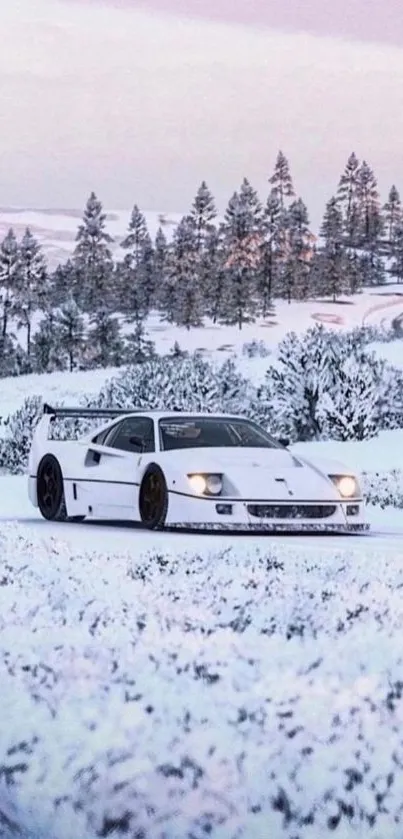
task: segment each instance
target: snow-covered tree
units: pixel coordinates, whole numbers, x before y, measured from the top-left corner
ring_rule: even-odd
[[[162,227],[159,227],[155,239],[154,246],[153,273],[154,301],[157,308],[160,309],[162,304],[161,297],[161,289],[163,288],[165,281],[165,274],[168,256],[168,242]]]
[[[346,357],[336,357],[332,387],[323,397],[323,412],[328,436],[337,440],[362,440],[376,436],[379,430],[380,419],[379,412],[379,404],[384,384],[385,363],[366,351],[359,351]]]
[[[152,243],[148,231],[145,217],[136,204],[132,212],[127,236],[122,240],[121,247],[125,252],[124,260],[118,263],[117,268],[120,302],[121,307],[124,312],[129,323],[137,323],[145,318],[148,312],[153,294],[154,272]]]
[[[77,291],[75,297],[77,303],[84,309],[88,311],[94,311],[98,308],[109,308],[113,305],[115,296],[112,281],[114,277],[112,255],[109,246],[113,240],[106,230],[106,215],[103,210],[102,204],[93,191],[88,200],[84,211],[83,220],[78,229],[76,237],[76,245],[73,256],[72,261],[76,275],[76,285]]]
[[[396,231],[399,225],[402,221],[402,207],[400,195],[395,185],[392,186],[389,192],[388,199],[383,208],[384,216],[385,230],[387,241],[391,244],[393,243]]]
[[[200,286],[201,268],[201,260],[198,252],[195,228],[193,221],[189,216],[185,216],[177,227],[169,251],[165,274],[165,280],[161,293],[164,318],[188,329],[202,325],[203,315],[203,291]]]
[[[399,222],[395,229],[393,242],[392,261],[390,268],[390,275],[395,278],[398,283],[403,283],[403,223]]]
[[[101,309],[91,315],[90,322],[90,329],[88,335],[88,343],[90,348],[91,358],[91,364],[97,367],[120,366],[124,360],[124,344],[120,334],[120,328],[118,319],[112,316],[109,311]]]
[[[3,341],[8,333],[8,328],[9,320],[13,307],[18,288],[21,284],[20,279],[21,265],[19,248],[16,236],[13,229],[10,229],[0,245],[0,316],[1,320],[0,325],[0,334]]]
[[[343,216],[344,229],[348,245],[353,246],[358,245],[360,237],[360,228],[361,224],[360,209],[359,181],[360,177],[360,162],[354,151],[349,157],[344,171],[339,181],[337,192],[337,197]]]
[[[276,194],[281,210],[284,210],[288,204],[288,200],[294,197],[295,193],[288,160],[281,150],[278,153],[273,174],[269,179],[269,182],[272,186],[272,188]]]
[[[279,274],[280,261],[283,255],[284,241],[287,219],[287,215],[281,205],[277,191],[273,188],[268,197],[264,210],[262,229],[263,236],[260,248],[260,255],[257,286],[262,317],[266,317],[268,313],[272,311],[272,301],[277,289]]]
[[[53,273],[51,278],[52,296],[53,306],[58,307],[63,305],[72,297],[77,301],[81,296],[75,268],[71,259],[69,259],[63,264],[59,264]]]
[[[66,365],[66,355],[61,350],[60,340],[61,336],[57,316],[54,309],[49,308],[45,313],[39,324],[32,341],[32,351],[33,367],[36,372],[50,372],[64,369]]]
[[[222,227],[218,228],[213,227],[206,237],[204,251],[202,257],[202,261],[201,270],[203,278],[203,305],[206,315],[216,323],[220,318],[223,308],[223,302],[226,285],[226,277],[224,265],[223,246],[223,232]]]
[[[196,247],[197,251],[201,251],[204,247],[206,238],[211,232],[214,227],[214,223],[217,213],[213,196],[208,187],[206,182],[202,181],[195,198],[190,213],[190,217],[193,221],[195,227],[196,243]]]
[[[50,289],[45,260],[40,245],[29,229],[27,228],[20,244],[20,266],[18,272],[18,281],[14,301],[14,310],[20,327],[24,328],[26,333],[26,354],[29,363],[31,352],[32,329],[34,313],[39,309],[45,310],[49,302]]]
[[[221,318],[224,323],[238,325],[240,330],[244,324],[254,320],[258,310],[257,289],[257,281],[260,264],[261,246],[263,240],[262,217],[262,208],[256,192],[252,187],[247,179],[244,179],[239,192],[234,193],[229,202],[225,215],[223,226],[223,245],[225,276],[225,285]]]
[[[357,188],[357,196],[359,204],[360,228],[360,233],[359,240],[361,245],[372,254],[377,254],[379,242],[383,232],[383,222],[376,178],[374,172],[364,159],[358,171]]]
[[[287,213],[286,245],[277,284],[279,296],[284,298],[290,303],[292,299],[303,300],[307,298],[310,286],[310,274],[311,262],[314,252],[312,235],[309,228],[309,220],[307,208],[301,198],[292,202]]]
[[[71,298],[61,309],[56,316],[56,327],[58,331],[59,343],[61,352],[68,356],[68,367],[70,371],[78,368],[82,359],[84,344],[84,320],[82,314],[75,301]]]
[[[340,295],[347,294],[351,291],[348,274],[348,263],[344,239],[342,214],[337,200],[334,196],[327,204],[320,232],[322,244],[316,255],[313,268],[315,291],[315,295],[331,296],[335,302]]]
[[[155,356],[155,344],[148,338],[144,328],[144,324],[140,321],[135,324],[134,331],[126,336],[125,347],[125,359],[128,364],[141,364],[149,360]]]

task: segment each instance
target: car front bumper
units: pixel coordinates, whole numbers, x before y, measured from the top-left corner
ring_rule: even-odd
[[[235,531],[276,532],[301,532],[358,533],[368,531],[370,527],[365,518],[365,504],[363,500],[343,501],[304,501],[298,502],[274,501],[270,499],[257,501],[245,499],[208,498],[170,493],[166,526],[178,528]]]

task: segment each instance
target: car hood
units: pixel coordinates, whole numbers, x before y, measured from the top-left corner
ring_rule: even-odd
[[[221,472],[224,476],[224,496],[239,496],[250,499],[297,500],[325,500],[340,501],[340,497],[335,486],[321,470],[285,449],[249,448],[229,448],[201,448],[178,450],[162,453],[161,465],[165,464],[169,472],[179,473],[185,478],[187,472]]]

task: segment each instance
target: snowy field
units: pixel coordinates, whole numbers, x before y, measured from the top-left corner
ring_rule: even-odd
[[[135,528],[105,524],[47,525],[28,509],[23,478],[0,478],[3,517],[20,521],[1,522],[0,637],[1,716],[0,737],[1,770],[0,809],[4,836],[23,835],[44,839],[93,839],[112,835],[145,839],[272,839],[321,839],[326,834],[397,839],[403,835],[403,704],[403,657],[401,644],[403,568],[402,535],[383,533],[366,537],[245,537],[148,534]],[[26,833],[12,833],[13,823],[26,828]]]

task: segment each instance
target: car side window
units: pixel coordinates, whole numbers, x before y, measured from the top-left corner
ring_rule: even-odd
[[[95,444],[101,445],[105,445],[105,440],[106,442],[107,437],[116,432],[116,425],[112,426],[114,427],[109,427],[105,429],[94,437],[91,441]]]
[[[145,417],[130,417],[123,420],[115,427],[113,435],[112,434],[106,438],[104,445],[125,451],[136,453],[155,452],[154,433],[154,424],[152,419]]]

